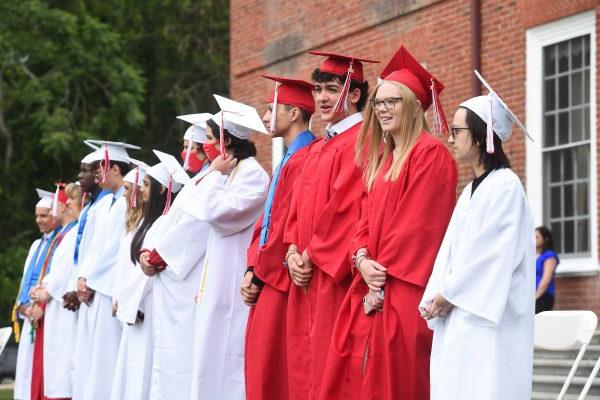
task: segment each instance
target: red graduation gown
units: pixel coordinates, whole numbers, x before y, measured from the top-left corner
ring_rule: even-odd
[[[246,330],[245,366],[246,389],[246,400],[270,399],[288,400],[288,379],[286,341],[286,319],[288,290],[291,282],[288,271],[283,264],[288,247],[283,241],[286,220],[289,212],[294,182],[300,173],[308,149],[306,147],[299,150],[290,158],[281,171],[275,192],[271,212],[271,223],[267,242],[258,252],[262,219],[256,225],[252,244],[249,250],[248,265],[254,268],[255,276],[265,283],[255,306],[251,307]]]
[[[287,338],[288,360],[288,372],[290,399],[297,400],[313,399],[317,397],[322,378],[334,320],[351,281],[351,268],[348,255],[352,236],[360,215],[360,206],[363,189],[362,172],[354,162],[355,146],[362,122],[326,142],[322,138],[311,144],[301,173],[294,188],[293,198],[284,236],[284,242],[297,244],[301,253],[306,249],[314,265],[313,275],[307,291],[292,284],[289,292],[287,312],[288,333]]]
[[[451,216],[456,198],[457,169],[454,160],[442,142],[426,133],[422,133],[407,159],[397,180],[393,182],[383,180],[384,172],[379,176],[367,197],[364,210],[353,243],[353,252],[366,246],[371,257],[387,268],[383,311],[364,315],[362,300],[368,289],[361,275],[356,272],[350,289],[343,303],[336,321],[319,399],[386,399],[429,400],[429,363],[432,335],[418,311],[418,305],[432,270],[435,258]]]

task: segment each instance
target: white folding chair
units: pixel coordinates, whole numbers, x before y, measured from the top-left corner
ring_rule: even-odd
[[[535,330],[534,343],[535,347],[547,350],[555,350],[553,351],[579,349],[579,352],[556,400],[562,400],[565,395],[579,365],[595,332],[598,321],[596,314],[590,311],[548,311],[535,315]]]
[[[1,355],[12,333],[12,328],[10,327],[6,327],[4,328],[0,328],[0,355]]]
[[[585,400],[586,397],[592,384],[600,369],[600,357],[599,357],[595,364],[595,365],[590,375],[587,380],[581,393],[578,398],[578,400]]]

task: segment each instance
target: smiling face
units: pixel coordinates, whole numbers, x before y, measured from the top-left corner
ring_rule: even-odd
[[[51,231],[53,226],[52,221],[51,213],[51,209],[47,208],[37,207],[35,210],[35,220],[41,233],[47,233]]]
[[[402,125],[403,112],[404,110],[400,88],[391,82],[385,81],[378,88],[374,102],[378,108],[375,110],[375,114],[384,132],[389,132],[393,134],[401,129]]]
[[[479,165],[480,150],[478,145],[472,141],[472,135],[470,130],[467,125],[467,111],[463,108],[459,108],[455,114],[451,128],[452,133],[448,140],[451,150],[453,153],[456,160],[463,163],[473,166]]]
[[[83,192],[93,192],[97,188],[98,182],[96,175],[96,164],[89,164],[81,163],[80,167],[80,171],[78,175],[78,180]]]

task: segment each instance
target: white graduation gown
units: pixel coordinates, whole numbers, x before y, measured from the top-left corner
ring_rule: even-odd
[[[244,349],[245,331],[249,308],[242,302],[239,289],[246,267],[246,253],[252,237],[254,223],[262,213],[270,178],[253,157],[240,162],[237,167],[228,177],[216,172],[208,173],[199,185],[194,187],[194,195],[183,199],[182,210],[211,225],[198,296],[195,329],[193,380],[190,399],[233,400],[245,398],[244,366]]]
[[[118,260],[118,279],[123,279],[123,282],[115,286],[119,291],[114,293],[118,303],[117,317],[122,323],[122,332],[115,370],[115,375],[112,389],[111,400],[145,400],[149,398],[153,350],[153,314],[152,284],[154,279],[145,275],[138,264],[132,264],[130,257],[130,247],[135,231],[124,235],[121,242]],[[146,234],[142,248],[150,246],[156,236],[153,229],[157,225],[158,219]],[[135,323],[138,311],[144,312],[144,321]]]
[[[193,198],[195,185],[208,171],[203,171],[190,180],[180,191],[167,214],[159,218],[152,228],[157,229],[159,238],[156,242],[154,248],[168,265],[165,270],[158,274],[154,280],[153,296],[154,302],[154,337],[155,343],[152,370],[152,381],[150,398],[154,400],[167,399],[189,399],[192,378],[194,331],[196,306],[195,299],[199,286],[210,225],[181,211],[180,206],[188,196],[192,196],[188,201],[200,205],[200,200]]]
[[[491,171],[471,197],[471,184],[467,185],[460,197],[436,259],[433,272],[420,305],[425,306],[438,292],[455,306],[446,317],[428,321],[434,332],[431,360],[431,400],[461,400],[470,399],[493,400],[527,400],[531,399],[532,379],[535,285],[535,234],[533,222],[523,188],[517,175],[509,169]]]
[[[31,323],[26,317],[21,328],[21,336],[18,347],[15,379],[14,386],[14,400],[29,400],[31,396],[31,383],[33,356],[33,343],[31,339]],[[23,269],[23,277],[24,277],[33,256],[37,248],[41,243],[41,239],[37,239],[32,244],[29,250]]]
[[[120,338],[120,326],[116,318],[112,318],[112,299],[96,291],[93,301],[89,306],[82,304],[79,310],[74,362],[73,400],[90,399],[107,399],[110,395],[115,360]],[[124,229],[126,204],[118,204],[120,200],[126,201],[122,196],[112,205],[113,195],[108,193],[89,209],[85,230],[80,244],[79,257],[79,262],[75,272],[75,283],[78,277],[87,277],[97,264],[105,265],[105,260],[116,256],[117,248],[113,242],[120,240],[120,234]],[[93,360],[94,350],[101,352],[100,356],[104,355],[107,362],[103,366],[98,363],[103,358]],[[99,317],[103,322],[97,323]]]
[[[77,312],[73,312],[63,308],[63,301],[62,297],[67,291],[75,269],[73,256],[77,234],[78,225],[75,225],[66,233],[54,253],[51,264],[50,272],[44,277],[42,284],[51,296],[51,300],[46,306],[44,321],[44,344],[43,348],[44,358],[43,368],[44,376],[44,395],[51,398],[72,398],[72,381],[74,344],[77,327]]]

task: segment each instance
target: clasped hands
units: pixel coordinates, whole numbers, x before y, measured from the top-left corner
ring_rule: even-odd
[[[424,307],[419,308],[422,317],[428,320],[439,317],[444,317],[448,315],[454,306],[454,305],[447,300],[439,293],[431,300],[431,302]]]
[[[306,250],[301,255],[298,251],[297,245],[291,245],[288,251],[286,260],[291,279],[296,286],[303,288],[307,288],[312,277],[314,266]]]
[[[154,265],[149,262],[150,256],[150,251],[145,251],[140,254],[139,259],[140,265],[143,272],[146,276],[152,277],[163,271],[165,269],[161,266]]]

